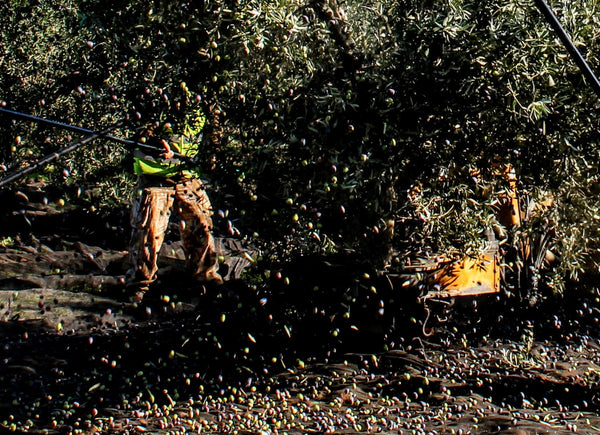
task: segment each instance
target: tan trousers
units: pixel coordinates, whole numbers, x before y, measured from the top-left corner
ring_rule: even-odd
[[[187,266],[194,278],[200,281],[208,281],[213,280],[220,283],[222,279],[218,273],[218,259],[212,234],[212,207],[201,181],[197,179],[185,179],[176,183],[164,180],[150,182],[149,177],[140,176],[130,218],[132,233],[130,249],[130,257],[132,268],[129,280],[141,287],[146,287],[156,279],[158,270],[157,259],[174,206],[180,219],[179,228],[185,253]]]

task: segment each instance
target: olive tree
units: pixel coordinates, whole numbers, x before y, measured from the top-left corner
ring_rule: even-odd
[[[545,275],[544,281],[560,290],[562,277],[597,268],[592,252],[597,245],[597,207],[592,199],[598,188],[595,98],[559,42],[530,1],[514,0],[491,2],[459,1],[326,0],[104,1],[62,0],[51,8],[44,3],[25,0],[7,2],[0,6],[2,24],[1,97],[9,106],[90,126],[103,126],[127,117],[133,121],[121,134],[132,135],[150,123],[167,121],[181,127],[191,107],[201,106],[210,123],[200,150],[201,168],[212,184],[216,207],[226,209],[242,233],[257,234],[266,246],[266,259],[280,260],[288,254],[351,252],[374,268],[400,270],[409,258],[447,253],[475,253],[483,247],[483,231],[497,226],[495,201],[509,186],[496,168],[510,163],[518,175],[520,193],[536,199],[552,197],[555,205],[522,227],[509,231],[508,246],[549,233],[555,235],[551,247],[561,259],[555,275]],[[61,163],[66,171],[54,170],[57,181],[104,183],[115,176],[127,178],[128,150],[112,145],[88,149]],[[598,21],[592,2],[555,5],[559,17],[593,66],[598,64]],[[3,124],[2,157],[7,163],[41,153],[68,140],[63,135],[49,136],[35,127]]]

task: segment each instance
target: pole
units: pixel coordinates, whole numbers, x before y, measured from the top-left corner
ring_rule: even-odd
[[[9,183],[16,180],[50,162],[57,159],[63,155],[73,151],[89,143],[98,138],[107,136],[109,132],[121,126],[124,122],[120,122],[115,125],[98,132],[94,132],[89,136],[81,140],[76,141],[61,149],[38,160],[25,168],[18,170],[8,175],[0,180],[0,188]]]
[[[548,5],[545,0],[535,0],[535,4],[542,13],[547,21],[557,34],[563,44],[595,92],[600,98],[600,82],[569,36],[560,23],[556,15]]]
[[[53,120],[15,111],[0,107],[0,113],[14,118],[18,118],[31,121],[33,122],[46,124],[55,127],[75,132],[91,135],[96,134],[96,131],[82,127],[76,126]],[[161,151],[160,149],[154,146],[129,139],[122,138],[111,134],[101,135],[106,139],[131,147],[136,147],[155,152]],[[197,163],[196,160],[188,156],[175,152],[174,153],[174,157],[191,164]]]

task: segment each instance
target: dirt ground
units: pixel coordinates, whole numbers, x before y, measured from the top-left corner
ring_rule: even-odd
[[[123,241],[127,234],[125,216],[107,218],[76,209],[67,212],[44,208],[27,193],[27,201],[16,195],[3,214],[4,239],[16,242],[0,250],[0,431],[22,433],[369,433],[599,433],[600,341],[600,295],[593,288],[576,294],[576,299],[547,299],[536,310],[523,309],[502,297],[457,300],[452,307],[440,302],[424,308],[410,291],[389,277],[372,278],[367,284],[357,281],[349,271],[354,265],[338,261],[308,258],[280,270],[241,275],[251,265],[240,260],[256,253],[241,241],[223,242],[229,258],[239,258],[224,269],[228,281],[218,288],[187,282],[177,242],[164,247],[159,281],[139,307],[129,303],[122,281],[128,263]]]

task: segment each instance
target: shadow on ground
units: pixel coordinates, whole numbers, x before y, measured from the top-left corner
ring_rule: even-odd
[[[458,299],[453,306],[432,300],[427,307],[418,302],[418,291],[406,287],[402,279],[373,273],[346,257],[302,257],[291,263],[241,276],[241,263],[231,264],[225,272],[230,279],[222,286],[201,285],[187,280],[177,243],[165,246],[159,279],[140,306],[129,304],[122,280],[127,264],[122,238],[96,246],[79,241],[107,241],[103,232],[82,237],[92,220],[61,235],[49,230],[65,226],[70,218],[63,213],[49,216],[52,225],[42,224],[46,212],[26,214],[35,206],[11,214],[8,223],[27,217],[37,237],[0,252],[0,428],[7,431],[65,433],[207,432],[212,433],[339,433],[376,432],[553,433],[592,432],[600,429],[598,388],[600,384],[599,303],[593,291],[582,292],[577,300],[546,299],[536,310],[525,309],[505,298]],[[117,217],[108,227],[118,228]]]

